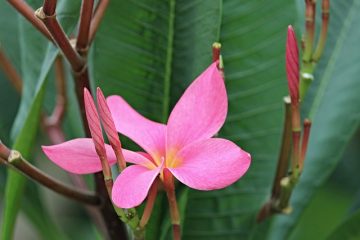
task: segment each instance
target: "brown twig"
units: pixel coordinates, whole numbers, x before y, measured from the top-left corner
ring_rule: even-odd
[[[109,3],[109,0],[100,0],[97,6],[91,22],[90,28],[89,39],[89,44],[92,42],[98,29],[101,22],[104,16],[104,15]]]
[[[35,167],[25,160],[18,151],[13,150],[8,152],[8,156],[4,156],[4,153],[1,153],[0,161],[8,166],[12,166],[22,173],[27,176],[31,179],[52,190],[53,191],[71,199],[76,200],[85,204],[92,205],[100,205],[101,203],[100,198],[92,193],[72,188],[56,180],[51,177]],[[3,147],[0,148],[4,149]]]
[[[51,41],[53,41],[49,32],[44,25],[39,19],[35,17],[34,12],[34,11],[27,3],[22,0],[8,0],[9,4],[10,4],[21,14],[36,28],[48,39]]]
[[[57,91],[55,108],[50,116],[43,115],[42,122],[47,133],[50,139],[53,144],[58,144],[64,142],[65,138],[64,134],[61,128],[62,121],[64,117],[66,110],[67,102],[65,74],[62,58],[59,54],[55,61],[55,69],[56,87]]]
[[[1,45],[0,48],[0,66],[3,70],[8,79],[12,84],[16,90],[17,92],[21,93],[22,89],[22,80],[20,76],[17,72],[15,68],[7,57],[4,52],[1,48]]]
[[[78,53],[74,49],[71,45],[69,40],[66,35],[56,18],[55,8],[56,6],[56,1],[51,1],[45,0],[43,6],[36,10],[35,14],[39,19],[43,21],[46,27],[50,33],[55,42],[61,50],[69,62],[73,70],[76,72],[82,71],[85,64],[84,61]]]
[[[83,0],[81,8],[80,21],[78,35],[76,45],[76,49],[81,56],[85,56],[87,53],[89,40],[89,36],[90,26],[92,15],[93,10],[94,0]]]

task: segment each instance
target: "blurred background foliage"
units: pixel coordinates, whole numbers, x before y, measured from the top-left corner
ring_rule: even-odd
[[[137,110],[153,120],[165,122],[172,107],[188,85],[211,61],[211,44],[215,41],[221,41],[229,101],[229,115],[220,135],[234,141],[252,154],[253,160],[250,170],[242,180],[225,190],[209,192],[186,190],[179,186],[179,195],[184,227],[184,239],[323,239],[347,236],[360,237],[359,233],[350,228],[338,227],[345,221],[356,221],[357,217],[351,217],[360,205],[359,176],[360,134],[358,130],[360,115],[359,75],[360,51],[357,44],[360,37],[360,0],[331,1],[330,26],[325,52],[315,72],[315,81],[304,101],[303,116],[310,116],[314,122],[304,173],[292,199],[293,213],[288,216],[277,216],[261,224],[255,224],[256,213],[269,196],[275,170],[282,128],[283,114],[282,97],[287,94],[284,63],[286,26],[293,23],[300,40],[304,22],[304,5],[302,0],[295,1],[281,0],[271,2],[263,0],[164,1],[150,0],[133,1],[111,1],[89,56],[92,82],[92,87],[100,86],[106,95],[115,94],[121,95]],[[0,2],[0,36],[1,48],[12,61],[24,80],[25,87],[21,99],[0,70],[0,138],[8,145],[13,144],[21,131],[25,135],[34,135],[34,139],[21,145],[32,145],[30,157],[37,166],[59,179],[69,182],[67,175],[43,157],[39,146],[50,142],[41,128],[33,133],[23,132],[24,125],[36,130],[39,124],[30,121],[33,107],[42,104],[44,111],[51,111],[54,104],[54,78],[51,65],[57,52],[41,35],[5,2]],[[100,237],[83,209],[77,204],[27,181],[23,192],[14,186],[7,186],[8,190],[18,193],[21,210],[16,227],[15,239],[99,239]],[[147,239],[170,239],[166,201],[160,196],[149,226]],[[80,2],[67,0],[58,2],[57,15],[69,35],[75,30]],[[67,139],[83,136],[77,104],[69,104],[64,126]],[[7,170],[0,167],[0,204],[9,197],[4,196]],[[69,101],[75,103],[73,81],[69,73],[67,84]],[[35,9],[43,3],[39,0],[26,1]],[[124,138],[125,147],[136,149],[135,145]],[[46,91],[43,103],[40,99],[42,88]]]

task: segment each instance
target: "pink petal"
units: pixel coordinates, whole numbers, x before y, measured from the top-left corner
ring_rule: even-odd
[[[152,170],[142,166],[137,165],[133,165],[126,168],[117,178],[114,184],[112,192],[112,200],[115,205],[120,208],[130,208],[135,207],[141,204],[145,199],[152,184],[156,178],[160,174],[161,167],[156,168]]]
[[[200,140],[206,139],[211,137],[219,131],[225,120],[227,112],[227,96],[224,81],[217,67],[218,62],[215,62],[206,69],[187,89],[174,108],[169,118],[167,128],[167,148],[169,152],[172,149],[180,149],[190,143]]]
[[[125,159],[126,161],[127,162],[135,164],[144,166],[150,168],[154,168],[157,166],[152,162],[151,157],[149,154],[142,152],[134,152],[129,150],[123,149],[122,151]]]
[[[49,159],[57,165],[67,171],[77,174],[86,174],[98,172],[102,170],[102,166],[99,158],[95,150],[94,144],[91,138],[79,138],[72,140],[60,144],[49,146],[42,146],[42,149]],[[116,164],[116,158],[112,149],[110,146],[106,144],[105,147],[108,160],[110,165]]]
[[[179,160],[179,166],[172,168],[168,168],[179,181],[192,188],[200,190],[209,190],[220,189],[229,186],[243,176],[250,166],[251,158],[250,154],[244,151],[232,142],[225,139],[216,138],[212,138],[189,145],[178,152],[175,158]]]
[[[160,157],[165,155],[165,138],[166,126],[162,124],[151,121],[143,117],[127,104],[125,100],[118,96],[111,96],[107,98],[107,102],[114,120],[117,131],[118,131],[131,139],[139,145],[155,159],[157,159],[160,163]]]

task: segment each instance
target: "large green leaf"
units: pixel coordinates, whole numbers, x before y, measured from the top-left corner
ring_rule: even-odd
[[[356,65],[360,60],[360,52],[353,49],[360,38],[360,32],[357,28],[360,23],[360,0],[348,0],[346,1],[337,1],[331,2],[331,9],[330,13],[331,19],[328,40],[325,53],[316,73],[315,78],[317,85],[313,86],[309,94],[304,113],[308,113],[313,120],[313,124],[309,147],[304,172],[297,187],[292,198],[291,203],[294,210],[291,215],[278,217],[274,223],[269,238],[274,239],[288,239],[292,229],[294,228],[302,212],[318,187],[326,180],[337,164],[347,144],[359,126],[360,114],[360,95],[358,94],[360,90],[359,80],[360,68]]]
[[[223,1],[223,15],[220,40],[223,45],[223,55],[225,62],[225,76],[229,99],[229,112],[227,121],[219,135],[232,140],[252,154],[252,163],[245,177],[235,184],[221,191],[203,192],[191,191],[189,195],[188,210],[186,217],[184,237],[188,239],[247,239],[255,222],[254,217],[269,194],[277,158],[281,130],[282,114],[282,98],[286,93],[286,84],[284,68],[284,55],[286,26],[294,21],[294,4],[290,1],[275,1],[270,4],[265,1]]]
[[[21,18],[20,33],[21,65],[22,75],[24,84],[21,102],[17,117],[12,129],[12,135],[14,142],[13,149],[19,150],[25,158],[30,157],[31,148],[34,141],[39,123],[39,117],[41,109],[47,75],[58,52],[58,51],[51,43],[47,44],[47,40],[42,36],[27,22]],[[25,178],[21,175],[9,169],[6,186],[4,209],[1,235],[1,239],[11,239],[12,237],[17,213],[20,206],[20,202],[25,182]],[[74,28],[76,16],[75,11],[79,9],[78,4],[69,4],[70,2],[65,1],[58,7],[59,11],[58,17],[68,31]],[[40,7],[41,1],[35,1],[31,3]]]
[[[333,232],[327,239],[330,240],[337,240],[341,239],[352,240],[356,240],[360,238],[360,230],[359,226],[360,218],[360,210],[358,210],[341,224]]]

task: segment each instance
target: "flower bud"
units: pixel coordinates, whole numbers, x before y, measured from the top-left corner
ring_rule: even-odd
[[[298,49],[295,32],[294,31],[291,25],[288,28],[286,46],[286,69],[288,84],[289,92],[292,104],[297,105],[299,101],[299,54]]]

